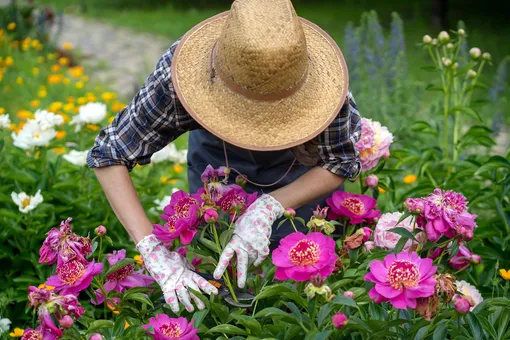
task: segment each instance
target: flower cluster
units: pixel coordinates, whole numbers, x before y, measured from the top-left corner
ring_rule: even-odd
[[[45,146],[56,136],[57,132],[55,127],[64,123],[63,117],[44,110],[36,110],[34,119],[28,119],[21,129],[18,133],[13,132],[12,134],[13,144],[18,147],[24,149],[29,149],[38,146]]]

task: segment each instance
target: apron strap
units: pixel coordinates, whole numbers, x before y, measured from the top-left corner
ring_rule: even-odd
[[[226,145],[224,141],[221,142],[223,142],[223,146],[225,159],[225,163],[227,170],[231,170],[238,174],[240,176],[247,182],[253,185],[261,187],[271,187],[277,184],[285,178],[285,177],[291,170],[295,164],[297,159],[295,157],[290,166],[283,176],[275,182],[274,183],[266,184],[262,184],[254,182],[248,179],[246,175],[240,173],[237,169],[229,167]]]

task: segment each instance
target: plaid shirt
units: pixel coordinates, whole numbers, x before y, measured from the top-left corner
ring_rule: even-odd
[[[141,165],[150,163],[151,155],[158,151],[187,131],[200,128],[199,124],[188,114],[178,99],[173,86],[171,76],[171,65],[173,54],[178,42],[175,42],[158,62],[155,70],[146,80],[142,88],[135,96],[129,105],[119,112],[111,124],[103,128],[95,139],[95,143],[87,156],[88,167],[95,168],[105,167],[113,165],[124,165],[130,170],[137,164]],[[358,152],[354,144],[359,140],[361,132],[361,119],[355,102],[350,91],[346,102],[333,122],[317,137],[319,154],[321,159],[321,166],[335,174],[349,178],[352,182],[357,178],[361,169]]]

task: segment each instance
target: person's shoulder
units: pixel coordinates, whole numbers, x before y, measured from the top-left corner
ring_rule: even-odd
[[[166,51],[161,58],[169,64],[171,64],[175,51],[180,41],[180,39],[179,39],[173,43]]]

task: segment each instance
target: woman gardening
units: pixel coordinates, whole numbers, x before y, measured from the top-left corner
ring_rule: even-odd
[[[193,309],[192,300],[200,310],[205,306],[189,289],[217,295],[217,289],[193,271],[185,258],[165,247],[153,234],[153,228],[140,203],[128,172],[137,164],[148,164],[151,156],[182,134],[189,131],[188,175],[191,192],[203,186],[200,176],[209,163],[215,168],[224,165],[243,174],[248,182],[245,190],[261,194],[236,222],[232,238],[221,255],[213,277],[219,279],[236,254],[238,287],[244,287],[249,265],[260,265],[269,254],[271,246],[293,230],[291,226],[283,226],[277,230],[274,222],[282,216],[286,208],[295,208],[298,216],[309,220],[313,209],[348,179],[355,180],[361,168],[355,144],[361,133],[361,119],[352,95],[348,91],[348,77],[346,65],[340,50],[334,41],[316,25],[297,16],[289,0],[236,0],[229,11],[205,20],[189,31],[165,53],[132,102],[119,113],[110,125],[102,129],[88,155],[87,164],[93,168],[115,213],[135,243],[149,272],[162,288],[166,302],[178,313],[180,301],[190,313]]]

